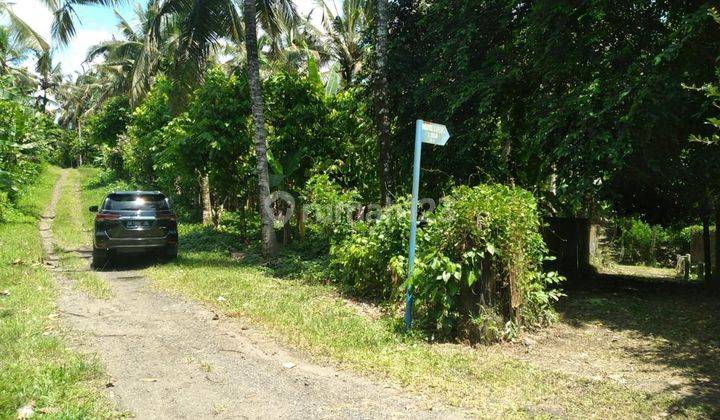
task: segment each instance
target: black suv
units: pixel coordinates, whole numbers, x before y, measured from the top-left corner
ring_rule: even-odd
[[[176,215],[170,208],[169,202],[165,195],[157,191],[120,191],[109,194],[105,197],[101,206],[92,206],[89,210],[96,213],[94,227],[93,265],[97,268],[102,268],[106,263],[111,252],[156,252],[169,259],[174,259],[177,255],[178,237]]]

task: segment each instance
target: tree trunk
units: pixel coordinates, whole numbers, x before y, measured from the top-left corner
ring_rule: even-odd
[[[715,274],[716,278],[714,284],[716,287],[720,285],[720,229],[720,202],[716,203],[715,216]]]
[[[202,217],[202,221],[204,226],[208,226],[213,225],[212,208],[211,200],[210,187],[209,174],[206,172],[201,175],[200,183],[201,185]]]
[[[262,251],[265,256],[274,256],[277,250],[275,234],[273,224],[273,217],[269,201],[270,193],[270,187],[266,148],[266,135],[264,125],[264,110],[259,69],[260,65],[258,57],[256,25],[256,9],[254,0],[244,0],[244,18],[246,33],[245,41],[248,66],[248,78],[250,90],[252,114],[254,126],[254,140],[257,163],[258,185],[258,194],[262,228]]]
[[[48,100],[47,89],[46,87],[43,91],[42,102],[42,111],[43,113],[47,113],[47,106]]]
[[[387,56],[388,20],[388,5],[387,0],[376,0],[376,20],[375,71],[375,93],[376,123],[378,131],[378,174],[380,185],[380,196],[381,206],[390,205],[391,178],[390,169],[390,121],[387,100],[387,73],[386,64]]]
[[[703,233],[703,244],[705,271],[705,281],[709,284],[712,278],[712,271],[711,264],[712,266],[711,249],[710,239],[709,222],[709,216],[705,215],[702,217]]]
[[[82,132],[80,119],[78,117],[77,122],[77,128],[78,144],[81,145],[82,143]],[[83,161],[82,150],[78,153],[78,158],[77,160],[78,164],[77,166],[79,167],[83,165]]]

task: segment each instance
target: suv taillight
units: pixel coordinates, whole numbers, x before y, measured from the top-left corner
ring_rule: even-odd
[[[98,213],[95,218],[95,221],[102,221],[115,220],[119,219],[119,215],[115,214],[102,213]]]
[[[158,220],[167,220],[175,222],[176,220],[176,215],[174,214],[166,214],[164,215],[157,215],[156,218]]]

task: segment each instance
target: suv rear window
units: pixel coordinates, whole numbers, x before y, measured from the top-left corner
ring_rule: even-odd
[[[106,198],[103,204],[103,210],[170,210],[165,196],[161,194],[109,194]]]

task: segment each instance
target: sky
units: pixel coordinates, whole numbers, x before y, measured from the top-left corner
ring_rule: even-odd
[[[76,25],[77,33],[68,46],[57,48],[54,54],[54,60],[61,62],[63,73],[70,75],[83,70],[84,65],[87,69],[88,64],[84,62],[88,51],[90,47],[104,40],[108,40],[119,33],[116,28],[117,21],[112,8],[93,6],[77,6],[77,10],[80,24]],[[15,0],[14,11],[19,16],[47,40],[51,42],[51,27],[53,19],[52,13],[44,6],[40,0]],[[304,16],[312,10],[315,5],[313,0],[294,0],[299,13]],[[119,12],[127,19],[132,22],[134,17],[134,2],[118,8]],[[30,59],[25,64],[29,69],[34,69],[34,60]]]

